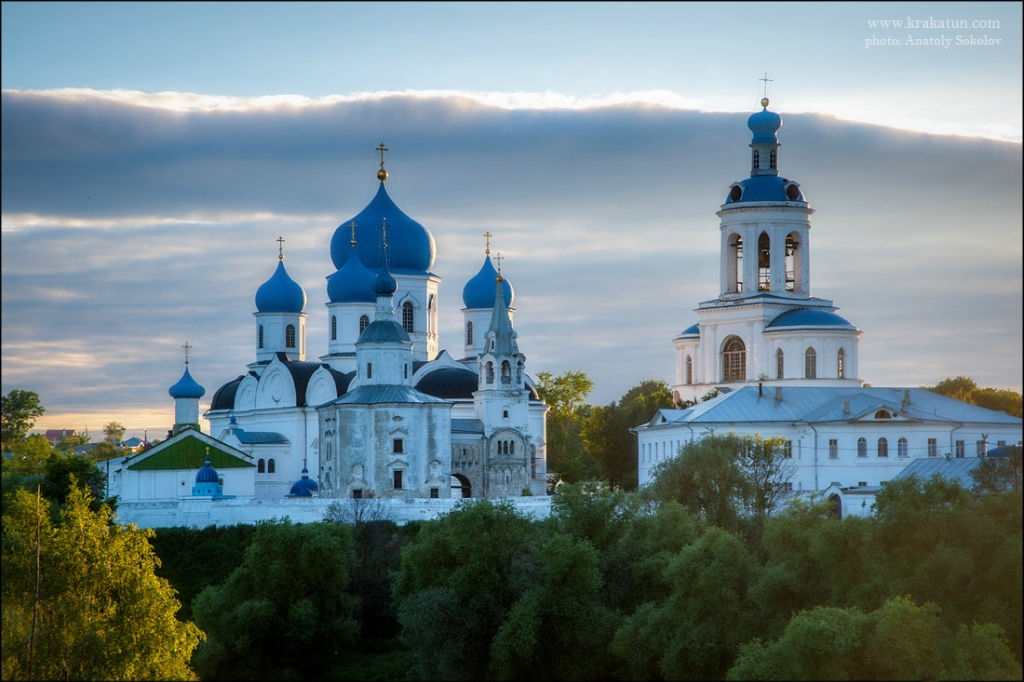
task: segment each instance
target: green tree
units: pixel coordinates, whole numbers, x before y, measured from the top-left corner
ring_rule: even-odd
[[[33,426],[36,419],[45,413],[45,408],[41,405],[38,393],[19,389],[13,389],[5,396],[0,396],[0,447],[6,452],[13,444],[25,440],[27,433]]]
[[[547,458],[549,470],[560,475],[565,482],[577,482],[594,478],[596,473],[596,467],[584,448],[581,430],[582,424],[592,408],[584,402],[593,387],[593,382],[581,371],[567,371],[556,378],[549,372],[538,372],[536,384],[539,396],[549,405],[547,436]]]
[[[104,441],[113,445],[117,445],[121,443],[126,429],[119,421],[112,421],[104,426]]]
[[[220,585],[204,589],[194,601],[193,611],[196,621],[207,633],[209,639],[199,647],[195,659],[196,670],[202,678],[239,679],[319,678],[329,670],[334,657],[354,640],[358,628],[352,617],[355,601],[347,592],[350,566],[353,558],[351,530],[347,525],[326,523],[293,524],[286,520],[259,524],[241,565]]]
[[[630,490],[637,488],[637,449],[636,438],[630,429],[649,420],[658,409],[671,409],[673,405],[670,389],[664,381],[647,380],[632,388],[617,401],[603,407],[594,407],[582,426],[582,438],[587,451],[597,464],[599,478],[607,481],[614,487],[621,487]]]
[[[1024,412],[1024,396],[1019,393],[1002,389],[988,388],[980,388],[970,377],[958,376],[954,378],[948,378],[931,387],[921,387],[930,391],[965,402],[997,411],[1001,411],[1016,417],[1021,417]]]
[[[106,485],[106,476],[96,465],[95,461],[88,455],[64,454],[56,452],[51,455],[44,468],[45,478],[42,485],[42,492],[45,497],[63,505],[73,488],[87,489],[93,501],[94,508],[98,508],[99,502],[105,499]]]
[[[112,524],[112,512],[104,506],[92,512],[88,493],[73,486],[56,525],[38,505],[37,496],[21,489],[13,494],[3,519],[2,648],[4,679],[92,679],[115,680],[196,679],[188,660],[203,634],[192,622],[184,623],[174,618],[179,605],[168,582],[154,574],[159,561],[148,542],[152,531]],[[38,583],[38,610],[33,614]]]
[[[3,468],[4,474],[8,473],[25,476],[42,475],[47,461],[53,455],[53,448],[42,434],[35,434],[12,445],[10,451],[13,457],[9,460],[4,459]]]
[[[1008,446],[1004,457],[986,457],[970,472],[974,482],[974,491],[980,493],[1000,493],[1010,490],[1019,492],[1022,488],[1022,448],[1018,446]]]
[[[424,679],[484,679],[491,668],[491,644],[513,606],[531,582],[537,547],[537,527],[510,504],[481,500],[473,503],[460,503],[453,511],[439,519],[425,523],[415,537],[411,538],[403,549],[401,567],[395,578],[394,594],[404,639],[416,652],[420,676]]]

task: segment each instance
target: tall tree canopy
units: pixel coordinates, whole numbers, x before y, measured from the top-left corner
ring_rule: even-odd
[[[90,510],[90,495],[73,485],[57,524],[52,523],[44,506],[39,509],[37,496],[21,489],[12,493],[3,518],[3,589],[3,679],[92,679],[115,680],[195,679],[188,660],[203,635],[192,622],[182,623],[175,618],[179,604],[169,583],[154,574],[159,562],[148,541],[153,531],[112,525],[110,509]],[[32,615],[38,576],[38,612]],[[36,551],[37,536],[39,544],[38,563]]]
[[[930,391],[965,402],[989,409],[1001,411],[1016,417],[1021,417],[1024,412],[1024,396],[1019,393],[1007,390],[992,388],[980,388],[970,377],[958,376],[954,378],[948,378],[933,386],[921,387]]]
[[[547,436],[547,458],[549,470],[560,475],[564,481],[576,482],[596,476],[596,468],[585,451],[581,433],[582,423],[590,412],[590,406],[584,402],[595,384],[581,371],[568,371],[557,377],[548,372],[540,372],[536,375],[538,395],[549,405]]]
[[[15,443],[25,440],[27,433],[33,426],[36,419],[44,414],[45,409],[41,404],[37,393],[14,388],[5,396],[0,396],[0,438],[4,452]]]
[[[124,426],[118,421],[112,421],[104,426],[104,430],[105,442],[115,445],[119,444],[123,439],[124,434],[126,430]]]

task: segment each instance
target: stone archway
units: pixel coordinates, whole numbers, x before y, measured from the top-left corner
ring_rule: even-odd
[[[471,483],[468,478],[461,474],[452,474],[450,477],[451,482],[452,496],[454,498],[471,498],[472,494]]]

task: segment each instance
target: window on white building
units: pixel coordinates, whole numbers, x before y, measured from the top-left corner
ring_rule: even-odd
[[[858,457],[867,457],[867,444],[865,438],[862,437],[857,440],[857,451]]]
[[[830,459],[838,459],[839,455],[838,446],[838,439],[829,439],[829,455]]]
[[[809,347],[805,353],[805,378],[810,379],[816,378],[816,353],[813,348]]]
[[[296,346],[295,329],[294,325],[287,325],[285,332],[285,344],[287,348],[295,348]]]
[[[927,443],[927,457],[937,457],[937,438],[928,438]]]
[[[783,451],[783,457],[787,459],[792,458],[792,441],[788,440],[784,442]]]
[[[837,377],[841,379],[845,378],[845,369],[844,365],[845,359],[845,354],[844,349],[840,348],[837,354]]]
[[[726,341],[724,345],[722,355],[723,381],[744,381],[746,378],[746,355],[745,346],[742,340],[736,336],[731,336]]]
[[[955,443],[955,458],[965,458],[965,440],[957,440]]]
[[[877,457],[882,458],[888,458],[888,444],[887,439],[883,437],[878,439],[877,444]]]
[[[906,438],[898,438],[898,458],[906,458],[909,456],[908,449],[908,442]]]
[[[781,348],[776,351],[776,379],[784,379],[784,353]]]

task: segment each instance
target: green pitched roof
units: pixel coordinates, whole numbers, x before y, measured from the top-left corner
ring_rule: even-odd
[[[211,460],[211,465],[216,469],[254,467],[253,463],[244,460],[226,449],[222,449],[215,444],[211,445],[193,434],[187,434],[179,441],[172,443],[161,449],[159,445],[154,448],[159,450],[148,457],[128,466],[129,469],[138,471],[149,470],[167,470],[198,469],[203,467],[208,449]]]

